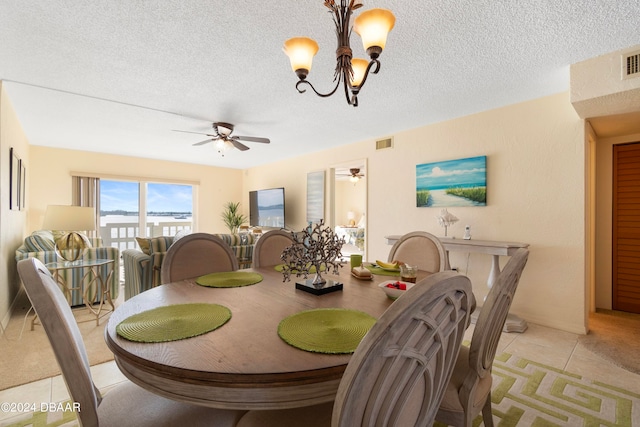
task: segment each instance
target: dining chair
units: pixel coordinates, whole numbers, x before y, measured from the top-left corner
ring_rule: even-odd
[[[340,381],[335,401],[308,407],[247,412],[238,423],[238,427],[294,427],[331,426],[335,427],[378,426],[400,427],[413,426],[431,426],[454,366],[474,300],[470,280],[466,277],[451,271],[432,274],[410,289],[390,306],[365,336],[352,356]]]
[[[128,381],[110,390],[102,395],[93,382],[87,354],[81,334],[72,312],[62,292],[43,263],[33,257],[18,262],[17,269],[28,296],[38,316],[52,347],[73,403],[79,405],[77,416],[80,425],[84,427],[104,426],[170,426],[183,425],[218,426],[222,427],[233,426],[246,411],[223,410],[208,408],[174,401],[151,393]]]
[[[516,290],[522,273],[527,261],[529,253],[528,249],[522,248],[517,250],[508,262],[489,292],[479,314],[471,340],[470,347],[463,346],[459,354],[453,374],[445,392],[444,398],[436,416],[436,420],[450,425],[470,427],[474,418],[481,412],[485,427],[492,427],[493,423],[491,406],[492,366],[500,337]]]
[[[161,270],[161,283],[168,283],[180,280],[197,277],[210,273],[219,272],[236,271],[239,267],[238,260],[228,244],[218,237],[207,233],[195,233],[185,236],[170,246],[162,263]]]
[[[434,235],[430,233],[422,231],[414,231],[401,236],[392,247],[387,260],[391,262],[398,260],[410,265],[416,265],[420,270],[424,270],[430,272],[438,272],[450,269],[447,254],[440,240]]]
[[[270,230],[262,235],[255,244],[253,255],[252,266],[253,268],[268,266],[273,266],[281,264],[284,262],[280,257],[282,253],[286,248],[294,243],[291,233],[283,230]]]

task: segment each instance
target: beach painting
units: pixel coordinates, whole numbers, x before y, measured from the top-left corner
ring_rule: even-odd
[[[416,165],[416,207],[449,207],[472,206],[486,206],[486,156],[474,157]]]

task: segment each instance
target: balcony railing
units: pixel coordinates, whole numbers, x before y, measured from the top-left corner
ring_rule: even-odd
[[[137,244],[135,237],[143,236],[139,231],[138,223],[126,222],[124,223],[110,223],[100,227],[100,236],[102,237],[104,246],[116,247],[121,251],[132,248],[137,248]],[[184,230],[188,231],[192,229],[192,221],[173,221],[169,222],[147,223],[145,236],[149,237],[168,236],[173,236],[179,231]]]

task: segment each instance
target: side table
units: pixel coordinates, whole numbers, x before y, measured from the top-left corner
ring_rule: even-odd
[[[114,259],[94,259],[69,262],[59,262],[47,263],[45,266],[52,274],[54,278],[69,298],[72,290],[80,290],[82,293],[83,301],[88,310],[95,315],[96,323],[97,327],[101,318],[115,310],[115,307],[112,300],[110,288],[108,284],[114,271],[112,267],[106,277],[100,274],[100,267],[114,263]],[[59,273],[64,270],[81,270],[83,274],[80,287],[69,287]],[[31,326],[31,330],[33,330],[37,315],[32,319]],[[84,285],[86,278],[89,278],[88,284]],[[93,306],[97,303],[97,308]],[[105,306],[110,304],[110,308]]]

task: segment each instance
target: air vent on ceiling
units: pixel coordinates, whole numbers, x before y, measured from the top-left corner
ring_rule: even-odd
[[[635,52],[629,54],[623,55],[623,79],[640,76],[640,52]]]
[[[390,137],[385,139],[379,140],[376,141],[376,150],[391,148],[393,147],[393,139],[394,138]]]

